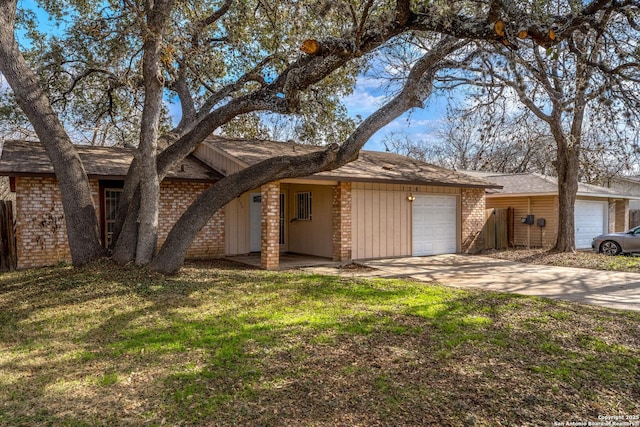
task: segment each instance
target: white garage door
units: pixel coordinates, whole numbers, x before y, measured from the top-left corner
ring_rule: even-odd
[[[413,224],[413,255],[417,256],[453,253],[457,253],[457,200],[456,196],[430,196],[418,195],[412,204]]]
[[[592,201],[576,200],[575,204],[574,219],[576,246],[577,249],[584,249],[591,248],[592,239],[598,235],[606,232],[608,221],[608,202]]]

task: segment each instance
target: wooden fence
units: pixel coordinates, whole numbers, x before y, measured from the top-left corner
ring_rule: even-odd
[[[503,209],[494,209],[492,208],[485,211],[485,224],[484,228],[485,240],[485,249],[505,249],[508,247],[513,246],[513,208]]]
[[[12,271],[16,269],[17,265],[17,249],[15,233],[15,224],[12,203],[11,201],[0,201],[0,271]]]

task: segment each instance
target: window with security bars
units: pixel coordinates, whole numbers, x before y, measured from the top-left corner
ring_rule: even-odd
[[[112,239],[116,221],[116,215],[123,189],[114,189],[108,188],[104,190],[104,212],[105,216],[104,220],[105,226],[105,239],[107,248],[112,248]]]
[[[312,203],[311,192],[302,192],[298,193],[295,193],[296,215],[296,220],[311,220],[312,216]]]

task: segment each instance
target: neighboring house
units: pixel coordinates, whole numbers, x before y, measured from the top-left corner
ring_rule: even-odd
[[[534,173],[509,174],[485,172],[464,172],[473,176],[480,177],[502,186],[502,189],[488,189],[486,196],[486,208],[514,208],[514,218],[512,242],[515,246],[534,247],[550,247],[555,244],[558,226],[558,187],[556,178]],[[580,183],[577,194],[574,213],[576,248],[581,249],[591,248],[592,238],[602,233],[626,230],[629,222],[629,201],[631,197],[613,189]],[[528,224],[522,221],[529,215],[533,215],[533,224]],[[544,219],[544,226],[539,226],[538,219]]]
[[[323,257],[342,262],[358,259],[482,251],[486,190],[500,187],[484,180],[441,168],[394,154],[362,151],[358,160],[336,170],[301,178],[273,182],[239,196],[218,212],[191,246],[189,257],[232,256],[260,252],[263,268],[278,268],[280,251]],[[21,267],[49,264],[56,261],[69,259],[60,198],[52,168],[38,143],[6,143],[0,163],[0,174],[10,176],[17,199],[19,262]],[[162,206],[160,216],[160,244],[173,223],[198,193],[222,177],[273,156],[309,152],[320,147],[266,141],[225,139],[211,136],[162,183]],[[107,242],[115,201],[112,197],[122,185],[133,152],[119,148],[78,147],[95,192],[95,202],[101,218],[103,240]],[[38,229],[51,215],[58,225],[58,241],[34,236],[47,234]]]

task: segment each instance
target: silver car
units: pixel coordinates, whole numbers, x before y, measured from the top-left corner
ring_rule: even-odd
[[[609,233],[600,235],[594,238],[592,242],[592,248],[599,253],[603,253],[607,255],[629,254],[634,253],[640,253],[640,226],[639,226],[624,232]]]

